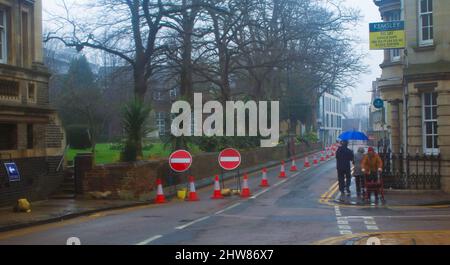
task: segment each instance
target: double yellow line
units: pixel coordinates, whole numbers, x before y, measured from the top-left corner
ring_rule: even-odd
[[[324,204],[328,204],[329,202],[333,197],[339,189],[338,182],[335,182],[325,193],[321,195],[319,202],[320,203]]]

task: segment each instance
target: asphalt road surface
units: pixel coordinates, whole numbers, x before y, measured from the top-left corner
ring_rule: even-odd
[[[268,176],[270,188],[259,188],[261,174],[250,175],[250,186],[253,197],[246,199],[235,196],[221,200],[211,200],[212,187],[198,190],[200,202],[186,202],[175,199],[168,204],[143,206],[122,210],[110,211],[60,222],[0,233],[0,244],[48,244],[65,245],[68,238],[77,237],[83,245],[95,244],[158,245],[185,244],[189,245],[206,244],[234,244],[255,245],[278,244],[313,244],[321,240],[342,235],[377,231],[381,232],[386,231],[450,230],[450,208],[446,207],[435,208],[431,207],[396,207],[382,206],[366,207],[337,205],[330,199],[336,192],[336,182],[335,161],[333,160],[307,170],[294,173],[288,172],[288,179],[278,179],[279,167],[269,169]]]

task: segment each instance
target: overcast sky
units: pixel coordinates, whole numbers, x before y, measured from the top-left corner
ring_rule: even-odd
[[[367,55],[365,62],[369,67],[369,73],[365,74],[360,77],[360,81],[355,88],[352,89],[347,92],[348,96],[353,97],[353,103],[370,102],[371,98],[370,91],[372,88],[372,83],[381,73],[379,66],[383,59],[383,51],[369,51],[369,40],[368,23],[380,21],[380,16],[377,7],[374,5],[372,0],[345,0],[346,4],[351,7],[355,7],[360,9],[363,16],[363,18],[355,30],[355,34],[359,35],[361,42],[355,49],[362,52]],[[47,13],[55,13],[57,9],[55,4],[61,1],[57,0],[43,0],[44,16],[44,20],[48,19]]]

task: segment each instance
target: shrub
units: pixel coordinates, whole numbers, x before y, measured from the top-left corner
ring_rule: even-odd
[[[136,99],[134,102],[128,103],[123,111],[123,119],[124,129],[126,136],[125,146],[122,155],[122,160],[126,162],[137,161],[138,156],[142,156],[142,141],[144,136],[149,132],[149,128],[147,126],[147,122],[151,109],[151,108],[140,101]]]
[[[126,143],[121,154],[121,161],[126,162],[132,162],[136,161],[137,157],[138,150],[137,149],[137,145],[136,145],[132,143]]]
[[[301,137],[300,136],[297,140],[300,142],[307,143],[315,143],[319,142],[319,138],[315,132],[310,132],[308,133],[307,133]]]
[[[72,148],[77,149],[83,149],[90,148],[92,147],[91,138],[90,140],[89,130],[88,126],[84,125],[71,125],[66,128],[67,135],[67,139],[68,143]]]

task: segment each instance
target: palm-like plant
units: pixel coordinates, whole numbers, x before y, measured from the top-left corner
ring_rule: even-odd
[[[136,161],[138,157],[142,157],[142,140],[144,136],[148,133],[150,129],[147,125],[147,121],[149,117],[151,109],[149,106],[138,100],[136,100],[127,104],[124,109],[123,114],[123,125],[124,131],[126,135],[126,141],[122,156],[122,160],[128,162],[132,161]]]

